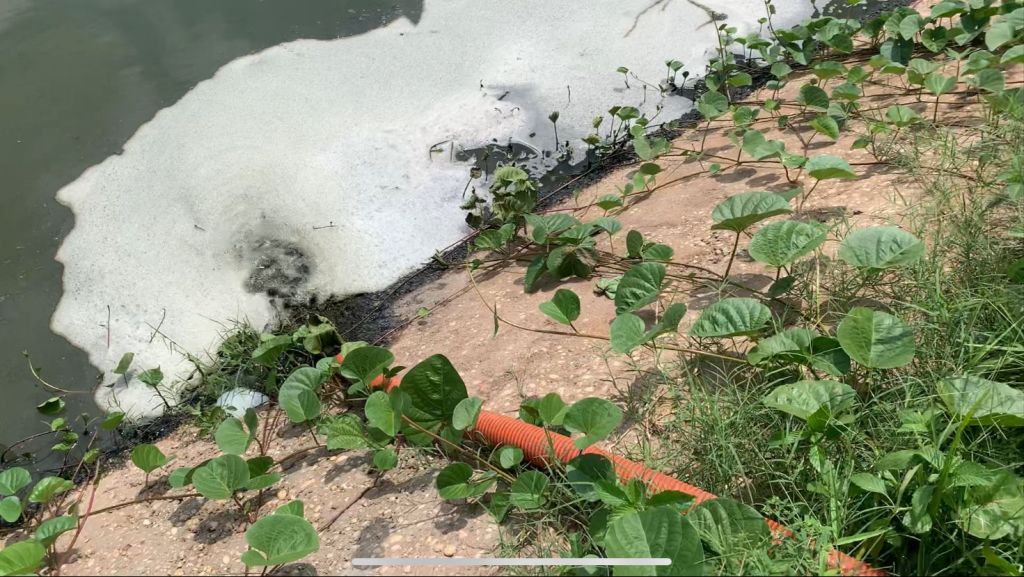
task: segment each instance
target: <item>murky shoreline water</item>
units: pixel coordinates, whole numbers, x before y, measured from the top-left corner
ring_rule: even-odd
[[[87,391],[97,384],[98,371],[89,364],[86,354],[49,330],[50,318],[62,294],[61,267],[53,258],[58,246],[75,224],[72,212],[54,200],[55,192],[93,165],[118,152],[137,128],[235,58],[298,38],[330,39],[364,33],[400,18],[419,21],[424,0],[307,0],[302,3],[188,0],[160,1],[136,0],[5,0],[0,9],[0,172],[3,176],[4,211],[0,211],[0,384],[5,402],[0,405],[0,443],[10,443],[39,429],[40,417],[32,408],[50,396],[34,383],[22,351],[28,351],[46,379],[71,389]],[[69,397],[69,415],[97,411],[91,394]],[[94,320],[98,331],[104,332],[105,312]]]

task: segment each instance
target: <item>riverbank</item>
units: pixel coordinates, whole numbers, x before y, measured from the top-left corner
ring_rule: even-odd
[[[554,430],[601,437],[604,447],[786,522],[797,531],[799,547],[781,547],[769,559],[736,535],[757,535],[761,526],[744,516],[725,542],[703,533],[702,558],[728,572],[757,572],[782,564],[787,572],[817,574],[825,562],[806,543],[829,544],[897,572],[936,573],[946,568],[1021,562],[1013,541],[1024,521],[1024,508],[1014,510],[1022,464],[1013,409],[1019,402],[1023,336],[1013,320],[1021,305],[1016,269],[1021,211],[1012,168],[1019,161],[1021,64],[1013,62],[965,71],[936,55],[923,61],[937,77],[963,76],[934,99],[889,61],[867,65],[870,52],[857,52],[809,72],[785,75],[787,86],[764,89],[725,110],[703,99],[709,129],[685,132],[654,158],[620,168],[544,214],[569,215],[621,233],[572,236],[572,223],[544,238],[536,229],[563,225],[530,223],[528,236],[473,255],[481,261],[474,269],[453,271],[399,299],[396,310],[429,309],[391,341],[395,364],[413,365],[437,352],[446,355],[467,389],[490,410],[541,422]],[[609,553],[613,541],[590,522],[599,512],[565,495],[576,489],[555,467],[549,489],[510,489],[519,501],[504,525],[495,524],[480,505],[444,501],[433,488],[445,460],[437,450],[416,451],[411,428],[383,440],[362,432],[375,451],[337,454],[310,444],[343,442],[331,417],[319,440],[305,424],[309,406],[293,407],[282,397],[282,407],[261,410],[262,442],[247,452],[271,457],[281,480],[254,500],[267,512],[298,498],[319,534],[320,550],[302,560],[318,573],[352,573],[351,558],[362,556],[474,556]],[[114,470],[74,494],[86,507],[75,548],[67,534],[57,543],[66,572],[93,574],[138,571],[157,573],[240,573],[251,511],[226,500],[175,497],[188,489],[169,490],[171,470],[198,465],[224,451],[224,437],[199,439],[187,427],[155,445],[179,461],[156,470],[150,490],[167,497],[90,517],[89,512],[139,498],[145,475],[132,467]],[[608,429],[578,424],[529,400],[551,393],[573,407],[586,398],[611,401],[620,415]],[[342,389],[372,375],[351,364],[321,386],[324,407],[361,416],[360,394]],[[529,265],[542,256],[551,271],[552,249],[568,244],[589,270],[578,279],[536,278]],[[940,383],[966,375],[989,383],[1000,402],[969,407]],[[622,486],[595,500],[620,499],[643,513],[659,509]],[[492,468],[494,478],[533,479],[538,471],[514,465]],[[868,328],[852,341],[843,334],[865,313],[887,334]],[[866,251],[852,243],[862,230],[885,230]],[[854,92],[857,106],[837,120],[833,106]],[[768,208],[729,201],[754,190]],[[655,178],[622,195],[623,186],[650,172],[657,165]],[[629,287],[631,271],[648,269],[661,273]],[[781,246],[761,231],[792,227]],[[368,399],[365,414],[375,427],[386,423]],[[676,325],[653,337],[642,334],[672,317]],[[414,390],[418,366],[405,374],[402,390]],[[640,334],[622,331],[632,316],[640,320]],[[614,300],[606,283],[623,274]],[[999,70],[1002,84],[997,91],[987,70]],[[502,485],[482,503],[492,511]],[[398,453],[396,469],[385,466],[389,450]],[[641,231],[644,241],[626,239],[629,230]],[[826,89],[824,104],[808,85]],[[855,82],[857,66],[872,73]],[[759,228],[746,221],[772,218]],[[976,486],[999,494],[987,499]],[[499,459],[472,443],[469,449]],[[734,546],[745,555],[725,555]]]

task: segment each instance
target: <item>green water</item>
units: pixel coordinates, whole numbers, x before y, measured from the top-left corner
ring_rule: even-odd
[[[299,1],[213,0],[0,0],[0,168],[2,208],[0,212],[0,396],[0,444],[9,444],[42,428],[33,407],[51,396],[33,381],[22,352],[27,350],[47,381],[69,389],[88,391],[97,383],[96,370],[89,365],[86,355],[49,330],[50,317],[61,295],[61,267],[52,259],[62,239],[74,225],[72,213],[54,201],[55,192],[91,166],[118,152],[137,128],[232,59],[297,38],[328,39],[362,34],[404,16],[418,22],[424,0],[305,0]],[[69,396],[69,415],[95,411],[91,394]],[[102,311],[96,318],[96,331],[105,331]],[[112,222],[110,233],[116,235],[119,223]]]

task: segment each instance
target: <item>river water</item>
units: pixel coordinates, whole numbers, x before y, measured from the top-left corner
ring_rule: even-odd
[[[276,301],[258,281],[270,261],[281,284],[270,292],[298,298],[379,290],[466,232],[458,206],[470,171],[448,151],[511,140],[537,150],[551,148],[554,139],[548,113],[559,110],[558,131],[562,141],[586,135],[591,118],[615,104],[639,106],[665,120],[689,108],[683,97],[662,98],[635,80],[627,88],[616,68],[623,65],[655,83],[665,75],[665,59],[678,59],[697,74],[715,41],[708,11],[686,0],[593,2],[441,0],[306,0],[302,2],[227,0],[1,0],[0,15],[0,171],[4,204],[0,219],[0,444],[40,430],[34,406],[51,395],[34,383],[22,352],[27,350],[47,381],[84,392],[114,381],[109,372],[123,353],[134,352],[138,370],[159,366],[172,377],[188,370],[180,351],[210,351],[227,322],[244,318],[260,326],[274,318]],[[70,414],[118,405],[141,417],[160,404],[129,376],[132,386],[101,387],[102,394],[69,397]],[[706,1],[742,29],[757,30],[761,0]],[[780,23],[794,22],[815,10],[807,1],[778,0]]]

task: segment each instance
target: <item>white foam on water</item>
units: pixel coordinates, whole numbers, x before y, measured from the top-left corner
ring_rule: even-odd
[[[330,41],[296,40],[229,63],[139,129],[120,153],[93,167],[56,195],[75,212],[75,225],[56,255],[64,267],[64,294],[52,319],[52,328],[86,351],[93,365],[108,371],[125,352],[134,352],[137,370],[159,366],[172,380],[187,377],[192,367],[180,351],[196,354],[214,349],[225,321],[241,318],[261,327],[275,317],[268,296],[245,290],[256,260],[253,247],[267,240],[299,249],[311,269],[302,291],[318,295],[344,295],[382,289],[467,232],[459,205],[470,167],[428,150],[439,141],[467,148],[514,139],[549,149],[554,138],[547,114],[557,109],[560,139],[577,139],[589,132],[590,119],[614,105],[641,105],[645,95],[638,81],[627,91],[616,68],[623,65],[655,83],[664,75],[666,59],[681,59],[694,74],[701,70],[715,39],[707,13],[685,0],[657,2],[626,35],[648,2],[523,0],[516,1],[432,0],[416,26],[404,19],[362,35]],[[111,387],[101,387],[96,400],[107,409],[119,406],[136,417],[158,413],[163,402],[129,373],[129,385],[110,377]],[[762,0],[705,0],[743,30],[756,30]],[[664,120],[685,110],[690,102],[676,96],[665,100]],[[789,6],[778,18],[792,20],[809,7]],[[660,98],[648,89],[644,109],[652,114]]]

